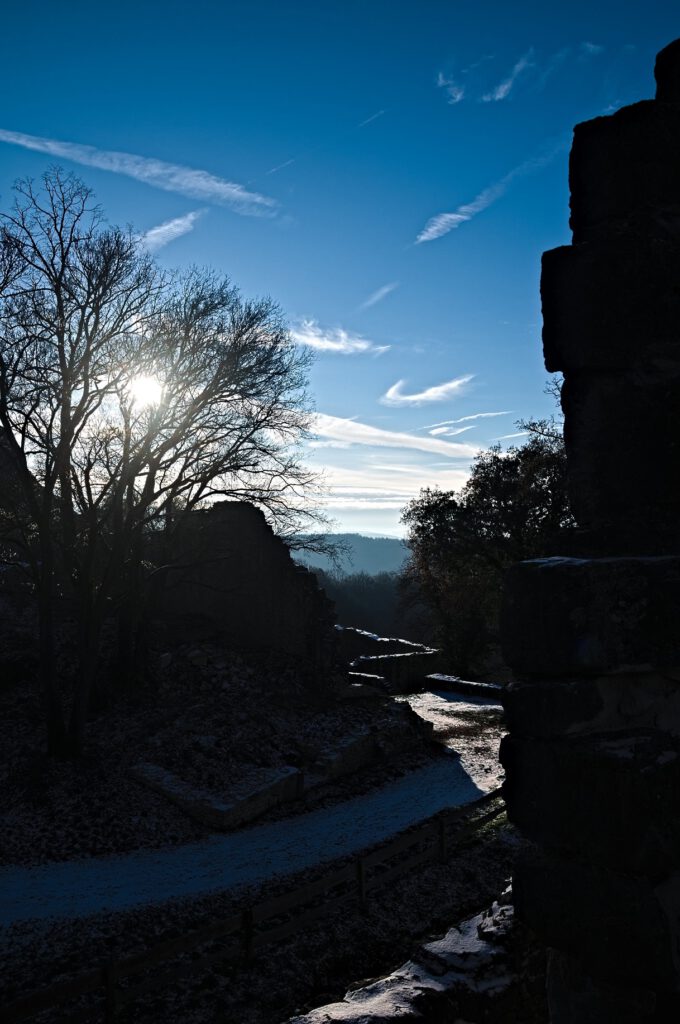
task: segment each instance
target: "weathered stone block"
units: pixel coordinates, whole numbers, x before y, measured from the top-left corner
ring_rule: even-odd
[[[658,733],[625,734],[564,740],[527,739],[507,736],[502,740],[500,758],[507,772],[504,793],[510,819],[531,839],[549,847],[582,855],[597,865],[659,878],[671,872],[676,864],[680,840],[680,743]]]
[[[546,945],[556,947],[588,965],[589,972],[595,981],[676,993],[680,987],[677,958],[680,929],[680,875],[674,874],[665,884],[656,886],[646,879],[605,870],[573,860],[542,853],[534,848],[521,856],[516,865],[513,881],[515,907],[519,917],[527,923]]]
[[[564,411],[570,494],[574,515],[582,526],[600,528],[605,544],[602,553],[622,554],[633,551],[655,554],[680,551],[680,475],[672,469],[680,459],[680,419],[675,412],[680,406],[680,373],[671,374],[668,365],[621,373],[568,373],[561,393]]]
[[[560,682],[552,680],[534,683],[512,683],[504,689],[502,699],[508,731],[517,736],[535,736],[544,737],[564,735],[578,723],[596,721],[602,712],[603,704],[602,696],[598,689],[589,679]]]
[[[660,239],[642,239],[635,235],[622,235],[613,240],[599,240],[550,250],[543,254],[541,284],[544,358],[548,371],[565,371],[626,369],[658,362],[680,364],[680,334],[677,327],[680,317],[680,244]]]
[[[548,958],[547,989],[551,1024],[666,1024],[670,1021],[680,1019],[680,1002],[677,995],[656,993],[648,989],[598,984],[586,973],[576,959],[568,957],[556,950],[550,950]]]
[[[680,176],[680,109],[647,100],[622,108],[613,114],[578,124],[575,128],[570,160],[571,225],[575,243],[606,236],[611,237],[624,233],[671,239],[680,231],[680,200],[677,183]]]
[[[603,709],[603,698],[597,687],[589,680],[575,680],[562,682],[551,681],[531,683],[521,682],[512,683],[504,689],[502,699],[507,727],[512,736],[551,737],[566,735],[577,724],[597,720]]]
[[[605,732],[618,732],[634,729],[659,729],[675,739],[680,739],[680,672],[663,675],[654,673],[622,674],[588,678],[513,683],[503,689],[502,698],[508,730],[512,735],[542,738],[589,735]]]
[[[544,675],[548,677],[676,667],[680,665],[680,557],[629,557],[593,559],[555,558],[526,561],[513,566],[507,574],[501,625],[504,654],[511,667],[520,675]]]

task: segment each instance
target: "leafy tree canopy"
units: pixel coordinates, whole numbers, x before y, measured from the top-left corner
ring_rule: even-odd
[[[548,554],[560,532],[572,524],[567,493],[565,452],[559,425],[553,419],[520,423],[529,436],[525,443],[503,451],[498,444],[477,455],[469,480],[460,492],[444,492],[432,487],[425,490],[405,508],[402,519],[408,528],[409,565],[407,570],[438,623],[439,640],[451,656],[456,671],[475,674],[485,654],[495,643],[503,572],[516,561]]]

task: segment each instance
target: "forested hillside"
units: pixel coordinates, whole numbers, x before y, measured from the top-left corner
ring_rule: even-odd
[[[383,537],[372,537],[353,533],[333,534],[332,540],[337,542],[341,550],[340,565],[335,567],[329,557],[323,554],[300,551],[294,556],[311,568],[318,568],[326,572],[343,575],[365,573],[371,575],[387,572],[399,572],[407,555],[407,550],[403,541],[397,538]]]

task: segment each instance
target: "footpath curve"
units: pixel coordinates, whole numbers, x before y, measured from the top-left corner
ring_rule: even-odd
[[[497,779],[464,764],[451,753],[380,788],[335,805],[183,846],[28,867],[10,866],[0,869],[0,927],[21,921],[81,917],[222,891],[233,891],[351,855],[386,840],[446,808],[461,806],[477,799],[497,786]]]

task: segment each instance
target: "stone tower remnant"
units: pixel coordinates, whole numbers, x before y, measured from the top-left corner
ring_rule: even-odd
[[[514,888],[517,911],[549,947],[548,990],[553,1024],[623,1024],[680,1020],[680,43],[679,39],[659,53],[656,63],[657,96],[576,126],[570,164],[572,244],[544,253],[541,285],[545,366],[564,375],[562,396],[571,498],[578,529],[564,556],[516,564],[508,576],[503,627],[506,656],[519,681],[509,686],[505,700],[509,731],[501,749],[509,816],[533,843],[516,867]]]
[[[174,536],[169,561],[180,566],[165,582],[155,598],[156,613],[184,628],[189,617],[202,620],[216,630],[233,648],[249,652],[267,652],[306,666],[318,681],[327,681],[335,666],[336,659],[333,605],[319,587],[315,574],[293,561],[289,548],[267,523],[263,512],[248,502],[222,501],[203,511],[193,513]]]

